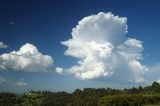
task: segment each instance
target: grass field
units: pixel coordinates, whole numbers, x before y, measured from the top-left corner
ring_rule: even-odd
[[[158,105],[143,105],[146,106],[160,106],[160,104]]]

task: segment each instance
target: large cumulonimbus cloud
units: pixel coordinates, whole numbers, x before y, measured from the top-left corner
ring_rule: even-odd
[[[58,73],[68,74],[72,74],[76,76],[77,78],[82,79],[88,79],[101,78],[101,77],[105,78],[110,81],[127,82],[141,82],[145,81],[144,76],[144,75],[148,69],[146,66],[142,65],[140,61],[142,58],[143,45],[142,44],[143,42],[138,40],[134,38],[127,38],[126,35],[128,26],[127,25],[127,19],[126,17],[122,17],[116,16],[111,13],[107,13],[101,12],[95,15],[88,16],[79,21],[77,26],[76,27],[72,29],[72,38],[66,41],[60,42],[64,45],[68,47],[69,48],[65,51],[65,55],[70,56],[72,56],[79,59],[79,60],[76,65],[74,65],[71,67],[66,69],[59,67],[55,68]]]
[[[0,70],[7,70],[15,71],[32,72],[45,72],[53,65],[53,61],[52,57],[48,55],[44,55],[40,53],[34,45],[27,43],[21,47],[19,51],[13,51],[9,53],[5,53],[1,55],[0,56]]]

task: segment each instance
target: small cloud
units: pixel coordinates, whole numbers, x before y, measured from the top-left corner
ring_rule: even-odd
[[[26,80],[22,79],[15,84],[19,87],[25,87],[29,85],[24,81]]]
[[[10,23],[11,26],[14,26],[15,24],[14,20],[13,22],[12,20]]]
[[[0,42],[0,49],[2,48],[6,48],[9,47],[2,42]]]
[[[151,55],[149,54],[148,52],[146,55],[147,57]]]
[[[6,83],[6,79],[2,77],[0,77],[0,84],[4,83],[5,81]]]
[[[56,72],[58,73],[62,73],[63,72],[63,68],[57,67],[56,68]]]

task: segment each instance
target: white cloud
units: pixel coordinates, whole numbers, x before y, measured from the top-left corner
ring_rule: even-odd
[[[64,45],[68,47],[69,48],[65,51],[65,55],[72,56],[79,59],[77,63],[77,65],[73,65],[73,66],[67,69],[64,69],[60,67],[57,67],[56,70],[59,73],[63,73],[72,74],[76,76],[77,78],[82,79],[90,79],[99,78],[103,77],[109,81],[128,82],[141,82],[145,80],[144,75],[148,69],[146,66],[142,65],[140,61],[142,58],[141,53],[143,49],[142,41],[136,40],[138,39],[128,38],[125,36],[128,31],[127,30],[127,19],[126,17],[122,17],[116,16],[111,13],[105,13],[101,12],[95,15],[88,16],[79,21],[77,26],[76,27],[72,29],[72,38],[66,41],[60,42]]]
[[[11,26],[15,25],[15,23],[16,22],[12,21],[10,23]]]
[[[2,42],[0,42],[0,49],[2,48],[6,48],[9,47]]]
[[[19,87],[25,87],[29,85],[24,81],[26,80],[22,79],[15,84]]]
[[[158,82],[160,85],[160,79],[157,79],[156,82]]]
[[[6,83],[6,79],[2,77],[0,77],[0,84],[4,83],[5,81]]]
[[[9,70],[7,71],[11,70],[16,71],[33,72],[44,72],[48,70],[48,68],[49,68],[53,65],[53,61],[52,57],[48,55],[44,55],[40,53],[34,45],[27,43],[21,47],[19,51],[13,51],[9,53],[5,53],[1,55],[0,56],[0,70]]]

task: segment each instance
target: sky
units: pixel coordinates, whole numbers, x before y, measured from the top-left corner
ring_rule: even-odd
[[[159,28],[160,22],[159,6],[160,0],[154,0],[150,1],[142,0],[135,0],[131,1],[127,0],[82,0],[34,0],[1,0],[0,3],[0,91],[6,91],[20,93],[27,92],[31,90],[39,90],[62,91],[71,92],[78,88],[80,89],[87,88],[104,88],[111,87],[120,89],[122,88],[150,84],[154,81],[160,81],[160,47],[159,49],[160,32]]]

